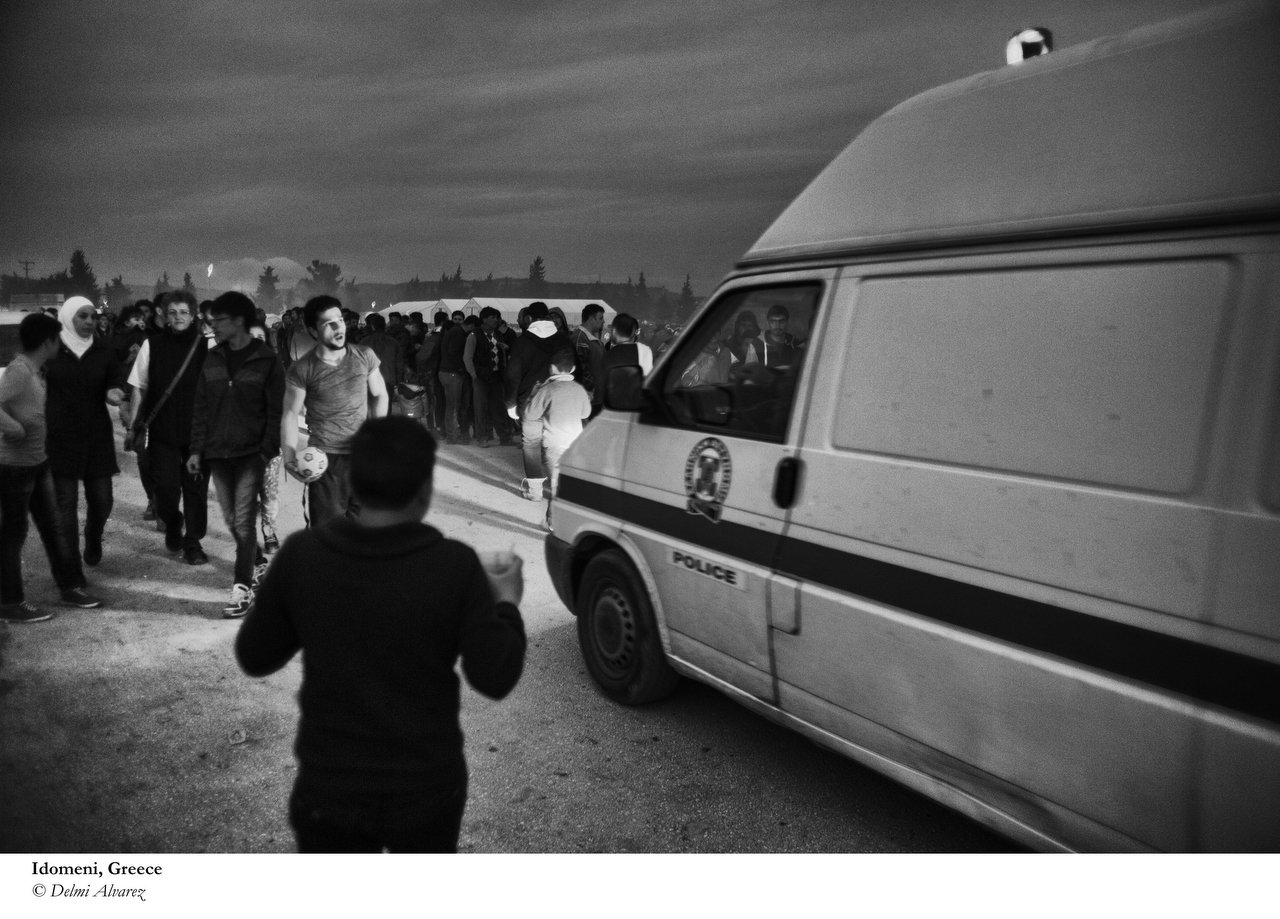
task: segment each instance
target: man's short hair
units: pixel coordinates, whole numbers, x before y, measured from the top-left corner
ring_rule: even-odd
[[[581,314],[581,322],[585,324],[597,315],[603,316],[604,312],[604,307],[597,303],[590,303],[583,308]]]
[[[198,311],[196,298],[193,293],[185,290],[172,290],[163,294],[160,300],[159,309],[167,313],[169,307],[176,303],[181,303],[187,306],[194,316]]]
[[[624,313],[618,313],[612,321],[611,326],[615,335],[629,339],[635,337],[638,327],[638,323],[634,316]]]
[[[388,313],[386,318],[389,320],[402,320],[403,318],[402,314],[397,311],[393,311]]]
[[[118,317],[118,322],[122,325],[126,323],[135,317],[143,315],[143,308],[137,303],[122,307]]]
[[[501,311],[491,306],[482,307],[478,317],[482,320],[493,317],[494,318],[501,318]]]
[[[465,317],[462,322],[462,327],[465,329],[476,329],[480,327],[481,323],[480,318],[474,315],[470,315]]]
[[[775,304],[768,309],[766,317],[770,321],[776,318],[780,318],[789,322],[789,312],[786,307],[780,304]]]
[[[19,322],[18,333],[21,347],[24,352],[32,352],[51,339],[56,339],[60,336],[61,324],[56,318],[41,312],[27,315]]]
[[[449,319],[448,313],[442,310],[437,310],[433,316],[433,325],[438,328],[444,325]]]
[[[407,506],[431,477],[434,465],[436,446],[434,438],[418,420],[400,414],[367,420],[357,431],[352,442],[350,465],[351,486],[358,503],[375,509],[394,510]]]
[[[455,322],[460,322],[465,318],[465,314],[460,310],[454,310],[451,315],[451,320]]]
[[[553,368],[558,372],[563,373],[571,373],[575,368],[576,364],[574,350],[566,348],[561,348],[554,353],[551,363]]]
[[[232,290],[225,292],[212,301],[209,311],[210,316],[225,316],[242,321],[245,332],[257,323],[257,309],[252,299],[242,292]]]
[[[304,323],[308,328],[316,330],[319,317],[329,310],[335,308],[342,309],[341,301],[330,295],[319,295],[308,299],[303,308],[303,315]]]
[[[409,314],[409,319],[412,321],[423,322],[423,314],[419,311],[414,311]]]
[[[536,301],[526,306],[526,313],[530,322],[546,320],[549,314],[549,309],[546,303],[542,301]]]
[[[366,327],[372,332],[376,333],[385,331],[387,324],[386,319],[381,315],[377,313],[370,313],[365,320]],[[398,314],[392,314],[393,316]]]

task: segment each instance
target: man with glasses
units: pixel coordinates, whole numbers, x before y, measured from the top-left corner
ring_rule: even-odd
[[[127,382],[135,389],[133,424],[135,431],[146,425],[145,448],[151,465],[157,517],[165,527],[165,548],[192,566],[209,562],[199,542],[206,535],[208,483],[202,469],[191,475],[187,468],[195,391],[208,349],[196,320],[196,298],[187,291],[171,291],[162,296],[160,308],[167,318],[167,330],[148,339],[141,347]]]
[[[317,527],[333,518],[347,515],[355,506],[349,478],[349,458],[353,436],[366,418],[386,416],[390,397],[379,368],[379,358],[369,349],[350,341],[340,301],[331,296],[323,295],[311,298],[304,306],[303,318],[306,329],[316,342],[315,348],[289,365],[286,377],[284,408],[281,424],[281,447],[285,470],[305,484],[310,526]],[[305,406],[310,446],[320,449],[329,460],[325,472],[311,479],[299,472],[296,460],[299,415]]]

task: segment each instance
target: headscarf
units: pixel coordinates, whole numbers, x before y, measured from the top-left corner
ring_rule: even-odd
[[[92,333],[86,338],[80,336],[75,329],[73,318],[78,311],[86,306],[93,308],[92,301],[82,296],[73,296],[64,302],[59,311],[59,319],[62,326],[61,340],[79,360],[92,345],[94,340]]]

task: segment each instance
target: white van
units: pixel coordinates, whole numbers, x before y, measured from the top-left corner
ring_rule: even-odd
[[[1063,51],[928,91],[887,112],[858,136],[761,236],[642,385],[637,370],[614,369],[605,410],[564,457],[546,561],[563,602],[576,613],[584,660],[605,693],[627,704],[663,697],[682,675],[714,685],[745,705],[1038,850],[1280,851],[1280,105],[1280,17],[1273,3],[1223,8]]]

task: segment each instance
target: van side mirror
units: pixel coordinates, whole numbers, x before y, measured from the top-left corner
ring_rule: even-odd
[[[608,409],[625,412],[639,412],[644,405],[643,392],[644,373],[638,365],[614,366],[608,369],[604,397],[604,404]]]

